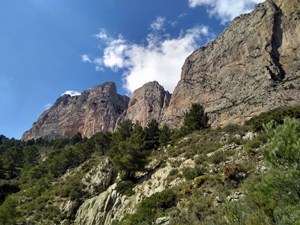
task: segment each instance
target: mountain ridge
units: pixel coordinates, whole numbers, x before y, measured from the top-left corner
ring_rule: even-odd
[[[268,0],[256,6],[253,12],[239,16],[220,34],[218,38],[194,51],[185,61],[182,70],[181,78],[172,95],[156,82],[150,82],[133,92],[131,99],[124,97],[120,113],[113,112],[112,108],[102,108],[106,113],[105,118],[102,113],[93,118],[92,106],[89,112],[89,116],[74,112],[75,108],[80,111],[83,107],[69,108],[71,115],[65,111],[63,115],[64,119],[54,120],[54,124],[45,128],[44,124],[52,120],[48,111],[44,112],[30,130],[24,133],[22,140],[28,140],[32,138],[45,137],[53,138],[62,137],[69,137],[80,131],[83,136],[90,137],[96,131],[115,130],[124,119],[138,120],[144,127],[151,119],[155,119],[161,124],[166,123],[172,128],[178,128],[182,123],[183,117],[193,103],[201,103],[208,114],[212,126],[220,126],[232,123],[237,124],[242,124],[247,120],[262,113],[279,107],[299,105],[300,87],[300,41],[298,37],[300,30],[300,13],[299,0],[284,1],[280,0]],[[108,97],[105,101],[119,101],[119,97]],[[61,102],[53,105],[49,110],[61,114],[52,107],[61,105]],[[109,93],[113,96],[119,96],[115,90]],[[62,96],[62,101],[66,101],[70,98]],[[108,106],[113,106],[114,102],[109,102]],[[111,121],[104,122],[104,118]],[[82,124],[81,120],[87,121]],[[81,115],[81,119],[77,116]]]

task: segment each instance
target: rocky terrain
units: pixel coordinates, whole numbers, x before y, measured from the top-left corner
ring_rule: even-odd
[[[11,224],[62,224],[91,225],[98,224],[111,225],[140,224],[144,225],[219,224],[300,224],[299,208],[300,200],[300,152],[300,122],[295,119],[283,119],[287,114],[299,120],[300,74],[300,0],[268,0],[256,6],[252,13],[243,15],[235,19],[216,40],[200,48],[187,58],[183,66],[181,79],[172,95],[156,82],[148,83],[134,92],[130,98],[116,94],[116,85],[111,82],[99,85],[76,96],[63,95],[47,110],[40,117],[30,130],[25,133],[22,139],[31,141],[15,144],[17,140],[7,140],[2,137],[0,147],[5,150],[2,156],[1,192],[4,203],[0,206],[0,220],[7,208],[16,214],[10,217]],[[205,126],[176,138],[176,131],[170,131],[167,142],[160,142],[160,136],[164,131],[157,129],[155,138],[146,141],[146,132],[154,132],[129,123],[121,129],[116,129],[121,122],[127,119],[138,121],[145,127],[153,117],[161,124],[166,123],[172,128],[179,127],[192,102],[203,105],[210,119],[211,127]],[[294,108],[285,108],[274,116],[266,115],[260,120],[260,130],[250,132],[252,123],[239,126],[252,117],[271,109],[292,105],[299,106]],[[30,140],[45,137],[52,139],[72,136],[78,132],[89,139],[69,139],[67,144],[63,139],[34,141]],[[279,125],[272,121],[266,125],[261,125],[271,118],[282,119]],[[143,167],[135,171],[134,162],[140,162]],[[150,149],[146,149],[147,143],[159,142]],[[18,188],[10,194],[12,187]],[[117,131],[112,133],[97,131]],[[3,194],[8,196],[4,202]]]
[[[151,119],[156,119],[159,123],[168,106],[170,101],[171,95],[168,91],[165,91],[163,87],[156,82],[151,82],[144,85],[138,89],[132,94],[129,102],[128,107],[122,114],[118,120],[118,124],[126,119],[129,119],[133,121],[138,121],[144,128]]]
[[[81,95],[77,96],[64,95],[57,99],[55,103],[38,118],[37,122],[34,123],[31,129],[23,134],[22,140],[36,139],[40,137],[45,137],[49,139],[53,139],[63,137],[71,137],[79,132],[86,137],[90,137],[94,134],[100,131],[113,131],[116,125],[116,121],[128,106],[129,99],[128,97],[117,94],[116,85],[112,82],[108,82],[94,87],[81,93]]]
[[[138,89],[132,95],[128,105],[128,97],[117,95],[114,84],[110,83],[97,86],[90,90],[83,92],[81,96],[72,97],[63,95],[51,108],[44,112],[30,130],[24,134],[22,140],[41,137],[55,138],[60,137],[70,137],[79,131],[84,136],[89,137],[98,131],[113,130],[125,119],[138,120],[144,127],[153,117],[161,124],[166,123],[172,128],[179,127],[185,114],[188,110],[192,103],[199,103],[204,107],[210,118],[210,122],[213,126],[217,126],[232,123],[242,124],[247,120],[265,111],[284,106],[298,105],[300,93],[300,41],[299,37],[300,29],[300,8],[298,0],[285,1],[279,0],[269,0],[256,6],[253,12],[237,17],[220,35],[217,39],[200,48],[188,57],[183,65],[181,78],[171,97],[157,82],[151,82]]]
[[[202,104],[209,116],[214,126],[232,123],[242,124],[244,121],[265,111],[283,106],[299,104],[300,72],[300,41],[299,37],[300,27],[300,5],[298,0],[285,1],[279,0],[269,0],[261,4],[257,5],[252,13],[239,16],[227,27],[217,39],[200,48],[187,58],[182,69],[181,79],[174,91],[163,121],[174,127],[178,125],[187,108],[194,102]]]

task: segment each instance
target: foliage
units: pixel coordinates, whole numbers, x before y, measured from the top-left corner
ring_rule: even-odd
[[[135,193],[132,189],[134,188],[135,184],[131,181],[120,181],[122,182],[118,182],[116,187],[116,191],[123,195],[130,196],[134,194]]]
[[[144,129],[145,137],[145,148],[148,149],[154,149],[158,147],[159,145],[159,137],[160,133],[159,124],[155,119],[152,119],[148,124],[146,128]]]
[[[204,170],[203,168],[199,166],[195,166],[194,168],[188,167],[184,168],[183,173],[184,178],[188,180],[192,180],[197,177],[204,174]]]
[[[145,199],[138,205],[137,212],[126,219],[126,224],[138,224],[144,222],[150,223],[154,222],[155,218],[158,213],[163,211],[176,205],[176,196],[171,189],[166,189],[166,190],[156,193]]]
[[[92,138],[95,144],[96,150],[97,151],[103,153],[101,154],[105,154],[111,147],[112,139],[112,134],[110,132],[106,131],[107,132],[100,132],[94,135]]]
[[[117,131],[112,134],[112,145],[114,145],[114,146],[123,141],[126,141],[131,135],[133,131],[133,127],[134,125],[131,120],[126,120],[121,123],[119,129],[118,127]]]
[[[207,124],[209,119],[203,108],[200,104],[194,104],[196,103],[192,104],[190,111],[185,114],[184,123],[182,127],[181,128],[182,133],[187,134],[191,133],[194,131],[200,130],[207,127]]]
[[[78,143],[82,142],[83,138],[82,140],[82,136],[80,132],[77,132],[70,140],[70,144],[73,145],[77,144]]]
[[[289,106],[291,107],[279,108],[266,112],[262,113],[258,116],[253,118],[246,122],[247,125],[250,125],[252,131],[258,131],[263,129],[263,124],[267,124],[269,122],[273,120],[277,123],[280,124],[282,124],[284,120],[284,118],[288,117],[293,118],[300,118],[300,106],[293,107]]]
[[[12,147],[6,150],[2,157],[1,158],[1,162],[3,167],[7,172],[8,177],[11,178],[15,177],[16,176],[20,173],[20,168],[22,164],[23,160],[23,158],[22,147],[20,146],[16,147]]]
[[[133,176],[135,172],[143,170],[147,162],[147,152],[143,151],[145,146],[145,140],[143,136],[143,129],[140,125],[136,125],[130,136],[124,141],[119,142],[119,143],[111,148],[107,153],[107,154],[113,163],[116,171],[121,173],[125,178],[129,178]]]
[[[287,168],[296,170],[300,168],[300,151],[299,153],[300,145],[300,123],[296,120],[288,118],[284,118],[284,125],[278,125],[273,121],[272,121],[264,126],[265,131],[269,137],[268,147],[265,151],[265,156],[270,163],[275,167],[284,170]]]
[[[227,160],[227,158],[226,154],[222,151],[219,151],[215,153],[210,157],[208,158],[209,162],[210,162],[217,165],[218,164]]]
[[[18,211],[17,207],[19,204],[17,200],[12,195],[8,195],[10,196],[7,196],[4,202],[0,207],[0,218],[1,224],[15,224],[15,222],[18,218],[21,215],[19,209]]]
[[[159,134],[159,143],[160,147],[168,146],[166,145],[169,143],[171,136],[171,131],[168,125],[164,124],[162,128],[160,133]]]

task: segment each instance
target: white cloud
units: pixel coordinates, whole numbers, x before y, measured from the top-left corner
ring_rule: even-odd
[[[96,70],[103,70],[104,68],[108,68],[114,71],[123,70],[123,87],[130,93],[150,81],[158,81],[167,90],[172,92],[180,79],[181,68],[187,56],[191,54],[199,45],[200,41],[203,42],[203,36],[205,43],[215,37],[206,26],[197,26],[193,28],[182,32],[177,37],[171,38],[169,34],[160,34],[157,32],[149,33],[146,39],[146,44],[139,44],[131,43],[125,39],[120,35],[115,39],[108,36],[104,30],[101,30],[101,35],[97,35],[105,44],[103,51],[103,55],[94,59],[93,62],[96,66]]]
[[[91,61],[88,55],[86,54],[85,54],[80,57],[82,57],[82,61],[85,62],[90,62],[91,64]]]
[[[67,95],[75,96],[80,95],[81,95],[81,93],[76,91],[70,90],[67,91],[62,94],[62,96],[66,94]]]
[[[231,21],[232,19],[241,14],[250,12],[256,4],[261,3],[265,0],[237,0],[239,1],[233,0],[188,0],[189,2],[189,6],[193,8],[199,6],[208,6],[208,12],[211,16],[215,16],[219,18],[220,19],[222,24],[224,24]]]
[[[158,30],[162,30],[164,26],[165,21],[165,17],[157,17],[157,19],[150,25],[151,29],[158,31]]]

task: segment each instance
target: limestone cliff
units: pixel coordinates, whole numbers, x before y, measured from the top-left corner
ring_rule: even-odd
[[[154,118],[161,124],[166,123],[172,128],[179,127],[185,115],[192,103],[201,103],[210,117],[210,123],[215,126],[231,123],[241,124],[252,117],[269,110],[283,106],[296,105],[300,104],[300,9],[300,0],[268,0],[256,6],[253,12],[237,17],[220,35],[217,39],[198,49],[187,58],[182,68],[181,78],[172,95],[156,82],[151,82],[136,90],[132,95],[130,101],[128,97],[117,95],[115,84],[107,83],[97,86],[90,90],[85,91],[79,96],[72,97],[67,95],[60,97],[51,108],[44,112],[30,130],[24,134],[22,140],[41,137],[55,138],[62,137],[70,137],[77,132],[81,132],[83,136],[91,137],[95,133],[99,131],[114,131],[123,120],[128,119],[140,122],[142,126],[146,126],[149,121]]]
[[[171,96],[169,92],[164,90],[164,89],[158,82],[154,81],[155,82],[150,82],[144,85],[140,88],[133,92],[129,102],[128,109],[123,112],[118,121],[119,123],[126,119],[129,119],[133,121],[138,121],[143,127],[146,126],[151,119],[156,119],[159,123],[164,113],[168,106]]]
[[[89,90],[82,92],[80,96],[76,96],[64,95],[57,99],[55,103],[38,118],[37,122],[35,122],[30,130],[24,133],[22,140],[28,140],[33,138],[46,137],[50,139],[65,137],[71,137],[79,131],[84,137],[90,137],[97,132],[102,131],[112,131],[115,129],[115,125],[118,118],[128,106],[129,99],[128,97],[117,94],[116,85],[112,82],[108,82],[97,86]]]
[[[162,120],[174,128],[179,125],[185,113],[192,103],[201,103],[207,111],[213,125],[219,125],[231,123],[242,123],[246,120],[265,111],[282,106],[293,105],[300,105],[300,37],[300,0],[268,0],[256,6],[253,12],[237,17],[221,34],[216,40],[198,49],[188,57],[183,65],[181,79],[174,91],[168,108]]]

